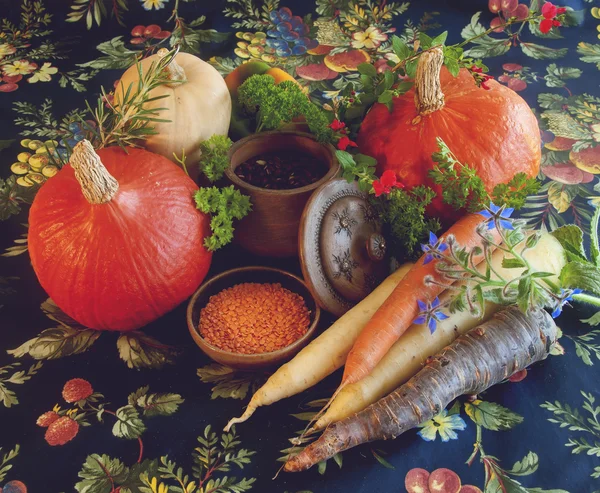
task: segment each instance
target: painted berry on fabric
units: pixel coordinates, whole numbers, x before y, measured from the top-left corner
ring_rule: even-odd
[[[78,434],[79,428],[79,424],[74,420],[68,416],[63,416],[51,424],[48,428],[45,435],[45,440],[49,445],[54,446],[64,445],[73,439]]]
[[[80,378],[76,378],[66,382],[62,392],[62,396],[67,403],[73,403],[89,398],[93,393],[93,389],[90,383],[86,380]]]
[[[49,427],[49,426],[60,418],[60,416],[57,412],[53,411],[48,411],[40,416],[35,423],[39,426],[45,428]]]
[[[0,493],[27,493],[27,489],[26,485],[22,482],[17,480],[7,482],[4,487],[0,489]]]

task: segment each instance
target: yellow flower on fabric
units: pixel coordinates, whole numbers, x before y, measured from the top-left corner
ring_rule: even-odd
[[[444,410],[418,427],[422,428],[417,434],[427,441],[434,441],[436,436],[438,432],[443,442],[458,438],[455,430],[463,431],[466,427],[466,424],[459,414],[455,414],[448,416],[447,410]]]
[[[5,56],[13,54],[17,51],[15,47],[7,43],[3,43],[1,44],[0,45],[0,59],[4,58]]]
[[[43,66],[34,73],[28,80],[29,83],[44,82],[48,82],[51,80],[51,76],[58,72],[58,68],[51,66],[51,63],[47,62],[43,64]]]
[[[358,49],[363,48],[371,49],[376,48],[380,46],[382,42],[386,41],[388,38],[387,34],[382,33],[378,28],[372,26],[361,32],[355,32],[352,36],[353,39],[352,44],[353,47]]]
[[[9,76],[24,75],[30,74],[32,72],[37,68],[37,64],[28,62],[27,60],[20,60],[7,64],[3,65],[2,68],[4,74]]]
[[[156,9],[157,10],[164,8],[165,4],[168,0],[140,0],[144,9],[147,10],[152,10],[152,8]]]

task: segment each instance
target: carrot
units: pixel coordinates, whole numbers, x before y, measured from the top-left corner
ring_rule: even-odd
[[[496,314],[490,321],[461,336],[437,355],[414,377],[389,395],[361,412],[329,426],[320,438],[286,463],[285,471],[293,472],[304,470],[342,451],[363,443],[381,439],[392,439],[430,419],[441,411],[454,399],[464,394],[478,394],[530,365],[547,357],[553,343],[556,339],[558,330],[551,316],[544,310],[536,309],[525,315],[514,306]]]
[[[417,300],[431,301],[443,291],[444,287],[434,283],[425,285],[423,279],[427,276],[433,277],[433,281],[446,282],[436,270],[435,261],[424,264],[426,255],[423,255],[365,327],[356,341],[348,356],[339,390],[348,384],[356,382],[368,375],[385,355],[391,347],[408,328],[417,316],[419,311]],[[480,214],[470,214],[463,217],[452,226],[442,238],[442,242],[452,235],[460,246],[470,249],[476,246],[482,247],[482,239],[476,232],[476,228],[486,219]],[[495,228],[489,231],[494,237],[495,243],[499,241],[498,230]],[[484,257],[474,258],[476,264]]]
[[[316,422],[311,431],[323,429],[331,423],[345,418],[364,409],[408,380],[418,372],[429,356],[436,354],[458,337],[490,318],[502,307],[487,301],[479,320],[466,311],[459,311],[450,314],[448,318],[439,322],[433,334],[425,324],[414,324],[403,334],[369,375],[357,382],[346,386],[340,391],[327,410]],[[566,263],[565,251],[558,240],[549,233],[543,233],[535,247],[526,250],[524,241],[517,250],[528,262],[532,272],[550,272],[556,275],[547,279],[559,284],[558,276]],[[491,256],[491,265],[495,280],[498,274],[508,281],[520,277],[524,269],[506,268],[502,266],[504,259],[513,257],[498,249]],[[442,306],[455,293],[449,289],[440,296]],[[478,267],[479,272],[485,271],[487,263],[482,261]]]
[[[234,424],[246,421],[255,411],[258,407],[269,405],[282,399],[299,393],[311,387],[338,369],[343,365],[354,342],[367,322],[388,297],[413,265],[409,263],[403,265],[382,282],[374,291],[340,318],[330,327],[314,340],[289,362],[280,367],[252,397],[245,411],[241,417],[232,419],[225,428],[226,432]]]

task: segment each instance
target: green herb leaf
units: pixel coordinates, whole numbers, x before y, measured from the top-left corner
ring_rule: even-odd
[[[523,421],[523,417],[504,407],[495,403],[478,400],[471,402],[465,402],[465,411],[470,418],[478,425],[492,431],[503,431],[511,429]]]
[[[581,261],[586,262],[587,260],[583,243],[583,232],[577,225],[565,225],[551,232],[551,233],[561,244],[566,251],[567,259],[570,261]]]
[[[391,71],[392,70],[388,70],[384,72],[384,82],[383,87],[387,90],[392,88],[392,87],[396,81],[397,77],[396,73]]]
[[[581,319],[580,321],[589,325],[594,326],[598,326],[600,323],[600,311],[599,311],[587,319]]]
[[[413,50],[408,47],[398,36],[394,35],[392,38],[392,48],[397,57],[402,61],[412,55]]]
[[[419,34],[419,38],[420,46],[422,50],[426,50],[432,47],[433,43],[433,39],[425,33],[424,32],[420,32]]]
[[[596,208],[590,222],[590,229],[591,233],[590,238],[590,248],[591,262],[595,265],[600,267],[600,248],[598,234],[598,229],[600,218],[600,208]]]
[[[600,296],[600,268],[589,263],[585,263],[576,261],[570,261],[562,270],[560,276],[560,280],[563,287],[568,288],[577,288],[592,292],[594,294]]]
[[[448,35],[448,31],[445,31],[440,34],[431,40],[431,46],[445,45],[444,44]]]
[[[371,451],[375,459],[383,466],[388,469],[395,470],[395,467],[385,459],[383,458],[381,454],[376,451],[372,449],[371,450]]]
[[[375,68],[372,64],[368,63],[362,63],[358,65],[357,69],[360,74],[363,75],[369,76],[369,77],[373,78],[377,77],[377,72]]]
[[[446,58],[444,61],[444,65],[446,66],[448,70],[454,77],[458,76],[460,69],[460,67],[458,61],[454,59],[450,58]]]
[[[502,261],[502,267],[505,268],[511,269],[512,268],[521,268],[525,267],[525,263],[519,259],[517,258],[510,258],[504,257]]]
[[[378,98],[378,102],[383,104],[387,104],[392,102],[393,96],[393,92],[390,90],[385,90]]]
[[[10,147],[15,140],[13,139],[11,140],[0,140],[0,151]]]
[[[418,63],[418,59],[414,59],[407,62],[406,61],[405,68],[406,74],[409,78],[414,79],[415,76]]]

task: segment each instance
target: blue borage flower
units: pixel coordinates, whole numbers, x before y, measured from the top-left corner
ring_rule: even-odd
[[[437,323],[450,317],[441,311],[439,298],[437,296],[431,303],[418,300],[417,301],[420,311],[418,317],[412,322],[415,324],[426,324],[433,335],[437,327]]]
[[[581,294],[582,290],[580,289],[576,288],[574,289],[570,289],[566,290],[561,288],[561,296],[557,300],[557,305],[552,313],[552,317],[556,318],[562,313],[562,309],[564,305],[573,300],[573,295]]]
[[[498,228],[500,225],[503,229],[512,230],[514,229],[510,215],[514,212],[514,208],[508,208],[504,206],[497,206],[493,203],[490,203],[490,206],[477,213],[486,218],[485,224],[486,222],[488,225],[488,229]]]
[[[444,410],[431,419],[418,426],[422,429],[417,434],[426,441],[434,441],[438,433],[442,441],[446,442],[452,439],[453,440],[458,438],[456,431],[461,431],[466,429],[466,422],[457,414],[455,414],[448,416],[448,410]]]
[[[448,249],[448,245],[440,239],[432,232],[430,230],[429,235],[429,244],[421,244],[422,251],[426,254],[423,264],[427,264],[434,259],[440,259],[444,257],[443,252]]]

